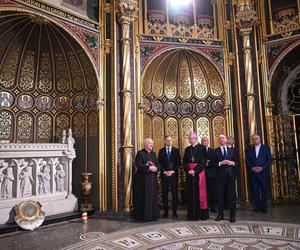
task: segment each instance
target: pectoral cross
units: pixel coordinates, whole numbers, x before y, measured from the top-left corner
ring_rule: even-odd
[[[192,162],[194,163],[194,159],[195,160],[193,156],[192,158]]]

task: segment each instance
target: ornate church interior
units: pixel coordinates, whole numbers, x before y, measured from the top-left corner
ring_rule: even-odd
[[[39,0],[0,0],[0,245],[10,249],[267,249],[300,249],[300,150],[300,0]],[[137,152],[146,148],[146,138],[153,138],[153,151],[158,156],[168,137],[172,138],[173,147],[178,148],[181,160],[189,144],[191,132],[196,132],[199,145],[205,137],[211,149],[220,147],[220,134],[233,139],[232,147],[236,155],[237,178],[234,183],[234,198],[236,202],[236,224],[225,221],[215,221],[216,213],[209,212],[209,220],[187,221],[187,174],[182,161],[177,172],[178,217],[161,218],[156,221],[137,221],[131,216],[135,206],[134,183],[139,167],[136,161]],[[268,212],[254,211],[256,204],[256,192],[253,186],[253,172],[248,163],[250,148],[257,149],[252,136],[257,134],[270,151],[271,159],[266,177]],[[157,205],[163,214],[163,170],[156,175]],[[166,199],[172,200],[174,196],[168,195]]]

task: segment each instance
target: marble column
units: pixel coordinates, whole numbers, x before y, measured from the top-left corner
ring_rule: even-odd
[[[122,151],[124,174],[124,211],[131,212],[132,204],[132,157],[133,159],[132,150],[133,147],[132,142],[132,104],[131,70],[130,63],[131,53],[131,49],[130,28],[133,21],[137,14],[138,9],[136,0],[119,0],[117,4],[118,8],[119,20],[121,25],[122,43],[122,100],[123,104],[122,119]]]

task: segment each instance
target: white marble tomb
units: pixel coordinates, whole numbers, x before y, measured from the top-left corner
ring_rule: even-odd
[[[46,212],[46,216],[69,212],[77,210],[78,206],[77,198],[72,193],[72,164],[73,160],[76,156],[74,145],[75,141],[72,135],[71,129],[69,129],[67,137],[64,130],[62,138],[62,143],[0,143],[0,224],[13,222],[13,209],[15,205],[21,202],[30,200],[37,201],[42,205],[42,210]]]

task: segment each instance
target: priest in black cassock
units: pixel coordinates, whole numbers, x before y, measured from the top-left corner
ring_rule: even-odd
[[[136,172],[133,178],[133,217],[138,220],[149,221],[153,221],[159,218],[158,196],[157,193],[157,175],[160,170],[160,168],[155,152],[152,151],[153,147],[153,139],[147,138],[144,142],[144,149],[138,151],[135,160]]]
[[[183,159],[183,164],[186,175],[186,179],[187,205],[187,218],[190,220],[199,220],[197,219],[205,220],[209,219],[207,199],[206,185],[205,170],[207,159],[205,146],[198,143],[198,137],[196,133],[192,131],[188,138],[191,145],[186,148]]]

